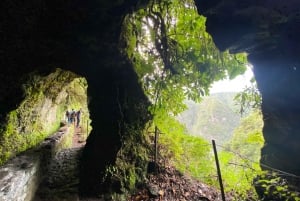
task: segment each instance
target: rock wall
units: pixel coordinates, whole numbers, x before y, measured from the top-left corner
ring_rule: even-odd
[[[55,157],[57,152],[58,152],[65,147],[64,145],[73,134],[73,132],[69,132],[69,128],[64,128],[59,131],[52,136],[46,139],[38,148],[31,150],[25,152],[9,161],[4,165],[0,169],[0,201],[29,201],[33,200],[36,191],[40,183],[48,173],[51,162]]]
[[[39,179],[40,163],[40,157],[34,153],[29,155],[20,156],[15,159],[11,161],[0,169],[0,195],[1,201],[13,201],[11,200],[20,201],[30,201],[33,197],[38,185],[40,178]]]

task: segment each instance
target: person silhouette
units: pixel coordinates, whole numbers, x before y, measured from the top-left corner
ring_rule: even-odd
[[[80,121],[82,112],[82,108],[80,108],[76,113],[76,127],[78,128],[80,124]]]
[[[73,108],[72,111],[70,113],[70,123],[75,123],[75,119],[76,113]]]
[[[69,110],[67,110],[65,114],[66,121],[68,125],[71,123],[71,114]]]

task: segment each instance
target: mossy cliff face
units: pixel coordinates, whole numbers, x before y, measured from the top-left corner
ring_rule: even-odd
[[[34,147],[46,137],[53,133],[61,126],[61,122],[65,121],[65,111],[72,106],[80,106],[87,110],[86,90],[87,86],[86,80],[73,73],[59,69],[47,76],[40,76],[33,73],[25,77],[26,82],[23,86],[24,94],[24,100],[17,106],[15,110],[11,111],[7,114],[6,121],[3,121],[1,126],[0,141],[0,159],[1,164],[8,159],[25,150]]]

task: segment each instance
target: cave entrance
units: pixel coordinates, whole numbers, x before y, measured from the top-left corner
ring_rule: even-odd
[[[68,84],[69,86],[66,92],[65,103],[63,107],[65,112],[65,114],[62,120],[62,124],[72,128],[74,130],[73,143],[73,147],[79,147],[84,146],[87,139],[92,130],[89,107],[88,108],[89,101],[87,89],[88,85],[86,78],[80,76],[73,80]]]
[[[159,139],[161,159],[169,162],[182,172],[190,175],[212,185],[216,185],[217,179],[214,171],[214,165],[211,161],[211,147],[210,140],[217,136],[207,136],[209,141],[199,137],[199,133],[210,129],[218,132],[217,146],[224,151],[220,154],[226,185],[226,191],[233,189],[240,194],[244,194],[250,189],[254,192],[251,179],[255,177],[259,169],[260,148],[263,143],[261,131],[262,121],[256,124],[255,120],[260,120],[258,112],[243,121],[243,128],[247,135],[237,131],[234,138],[234,142],[228,144],[234,128],[240,124],[239,108],[234,109],[233,95],[229,96],[222,94],[216,99],[208,99],[213,83],[227,78],[232,80],[245,72],[249,65],[246,53],[232,54],[228,51],[221,52],[215,45],[213,39],[206,31],[206,18],[197,14],[193,1],[175,1],[170,5],[158,4],[150,5],[151,9],[147,12],[139,11],[125,20],[124,36],[129,42],[127,52],[139,77],[141,84],[151,103],[150,112],[153,116],[153,126],[149,133],[154,133],[157,127],[161,132]],[[190,109],[186,117],[194,129],[194,135],[190,135],[189,130],[176,121],[175,117],[185,110],[187,99],[192,101],[205,103],[204,109],[200,112],[196,105],[188,105]],[[259,96],[257,88],[249,86],[245,93],[241,93],[239,97],[243,106],[241,111],[245,112],[247,104],[257,104],[252,92]],[[223,126],[228,126],[231,117],[224,113],[230,110],[238,117],[231,121],[235,124],[228,133]],[[250,161],[254,157],[255,163],[248,164],[241,160],[240,155],[247,155]],[[252,131],[245,131],[247,127],[247,121],[254,125]],[[231,102],[231,107],[225,106],[221,110],[219,102],[224,103]],[[235,87],[241,89],[240,83],[236,83]],[[226,87],[223,80],[221,87]],[[208,110],[215,110],[215,114]],[[255,138],[261,141],[256,143]],[[256,136],[256,128],[259,134]],[[254,143],[250,144],[251,138]],[[163,9],[166,13],[160,12]],[[255,152],[255,156],[250,154]],[[247,165],[248,169],[244,170]],[[253,172],[254,168],[257,172]]]
[[[81,141],[85,141],[91,130],[90,122],[91,123],[88,106],[87,87],[88,87],[87,80],[83,77],[72,72],[58,68],[47,74],[41,74],[34,72],[24,75],[22,87],[23,95],[23,100],[11,111],[6,114],[5,121],[1,122],[0,137],[1,144],[0,147],[2,151],[0,153],[0,164],[4,163],[11,158],[26,150],[36,147],[45,139],[60,129],[61,125],[66,123],[66,111],[73,109],[77,111],[81,108],[82,112],[80,121],[80,125],[83,135]]]

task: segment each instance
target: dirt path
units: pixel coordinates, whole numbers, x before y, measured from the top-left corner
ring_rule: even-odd
[[[81,125],[80,127],[74,129],[75,131],[74,130],[73,140],[72,147],[75,148],[81,147],[85,146],[86,142],[84,136],[85,135],[82,131]]]

